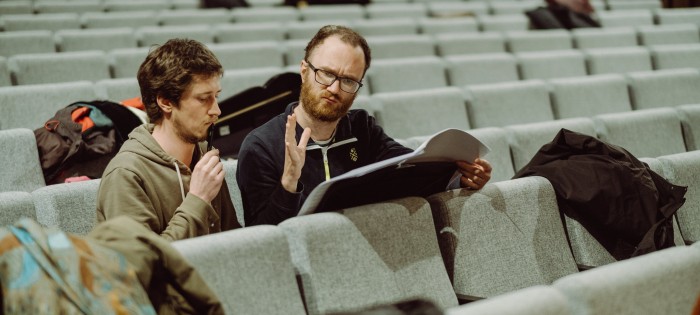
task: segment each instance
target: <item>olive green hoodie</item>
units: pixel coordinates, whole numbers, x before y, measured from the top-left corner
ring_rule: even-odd
[[[99,222],[122,215],[126,215],[148,227],[165,238],[172,241],[214,233],[240,227],[225,180],[217,195],[210,204],[196,196],[188,193],[192,171],[189,167],[165,152],[152,136],[154,125],[146,124],[134,129],[129,135],[119,152],[110,162],[103,174],[97,197],[97,218]],[[199,145],[194,152],[192,165],[196,164],[204,151]]]

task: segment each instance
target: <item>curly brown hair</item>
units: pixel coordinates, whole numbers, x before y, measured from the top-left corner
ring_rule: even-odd
[[[319,29],[319,30],[309,42],[306,46],[304,60],[308,60],[314,49],[323,43],[325,39],[334,36],[338,36],[341,41],[354,47],[360,47],[364,54],[365,65],[364,72],[366,72],[370,65],[371,61],[371,51],[364,37],[348,27],[337,25],[326,25]]]
[[[150,51],[138,70],[137,77],[142,97],[149,119],[152,123],[158,123],[163,117],[163,113],[157,103],[157,97],[159,96],[172,102],[177,107],[182,95],[192,82],[195,76],[205,78],[223,75],[223,68],[217,58],[203,43],[190,39],[177,39],[172,39]]]

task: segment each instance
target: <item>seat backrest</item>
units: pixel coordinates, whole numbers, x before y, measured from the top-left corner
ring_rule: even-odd
[[[553,286],[566,295],[579,314],[687,314],[691,313],[700,292],[700,272],[700,250],[684,246],[670,248],[629,259],[565,277],[555,282]]]
[[[671,182],[677,185],[687,186],[688,189],[685,195],[686,201],[676,214],[683,239],[688,243],[697,242],[700,238],[700,187],[698,183],[700,183],[700,151],[691,151],[691,152],[662,156],[657,159],[662,163],[665,177]]]
[[[258,41],[262,39],[278,41],[284,41],[287,33],[280,22],[262,22],[260,23],[250,23],[228,24],[220,24],[213,26],[217,43],[228,43],[252,41]]]
[[[655,69],[693,68],[700,68],[700,43],[690,43],[686,44],[660,45],[650,47],[650,52],[651,50],[653,64]]]
[[[463,86],[477,84],[484,84],[515,81],[519,81],[517,62],[512,54],[495,52],[482,54],[448,56],[444,57],[447,64],[447,73],[450,85],[455,86]]]
[[[629,73],[628,76],[630,87],[630,95],[633,109],[643,109],[700,103],[700,76],[700,72],[696,69],[685,68],[683,69],[675,69],[640,72]]]
[[[88,12],[81,15],[82,21],[86,29],[95,29],[119,27],[127,27],[136,28],[144,26],[155,26],[159,25],[159,21],[157,18],[156,11],[152,11],[144,10],[145,11],[125,12]]]
[[[80,81],[78,82],[60,83],[3,87],[0,87],[0,116],[0,129],[21,128],[28,128],[32,130],[43,127],[46,121],[53,117],[56,111],[74,102],[82,100],[94,100],[97,96],[92,82]]]
[[[21,54],[44,53],[56,52],[52,31],[46,30],[33,30],[31,31],[10,31],[0,32],[0,42],[4,43],[0,47],[0,56],[8,57],[14,55]]]
[[[269,67],[280,67],[284,66],[284,55],[282,50],[278,49],[278,44],[273,41],[260,41],[256,42],[231,43],[221,44],[212,44],[208,46],[217,57],[224,69],[245,69]]]
[[[616,74],[608,74],[604,75],[595,75],[580,77],[565,78],[553,79],[549,81],[551,89],[552,102],[554,115],[557,119],[561,119],[579,117],[590,117],[601,114],[632,111],[632,109],[629,97],[627,83],[623,75]]]
[[[231,11],[231,15],[235,23],[266,22],[285,22],[300,21],[300,12],[295,8],[290,6],[280,7],[258,7],[253,6],[249,7],[240,7]]]
[[[340,19],[350,19],[352,20],[365,18],[365,12],[363,7],[358,4],[334,4],[336,5],[324,6],[309,6],[298,9],[302,20],[306,21],[317,20]]]
[[[568,301],[565,295],[551,286],[538,285],[506,293],[495,297],[469,303],[446,311],[446,315],[573,315]]]
[[[9,31],[37,30],[81,29],[81,22],[78,13],[47,13],[38,15],[32,14],[17,14],[5,15],[2,17],[4,30]]]
[[[504,36],[498,32],[477,32],[473,33],[465,32],[460,33],[445,33],[435,35],[437,53],[442,56],[470,54],[480,54],[502,52],[506,52],[506,42]]]
[[[266,225],[245,228],[173,242],[173,247],[179,251],[187,261],[195,267],[208,285],[220,299],[225,313],[256,314],[305,314],[301,296],[298,289],[294,271],[290,256],[288,243],[284,233],[279,227]]]
[[[240,189],[238,185],[236,177],[237,167],[237,160],[233,159],[227,160],[222,160],[225,172],[225,178],[228,188],[236,213],[237,218],[241,226],[245,226],[244,215],[244,211],[243,207],[241,194]]]
[[[525,80],[534,79],[546,79],[568,77],[577,77],[587,75],[584,54],[577,50],[563,50],[559,51],[527,52],[514,54],[518,60],[521,78]]]
[[[683,44],[700,43],[700,34],[698,31],[698,25],[694,24],[672,24],[670,25],[665,25],[643,26],[638,27],[639,40],[641,45],[648,45]]]
[[[85,80],[95,82],[104,79],[110,78],[109,63],[104,51],[87,51],[56,53],[15,55],[9,59],[9,67],[14,74],[17,85],[69,82]]]
[[[109,100],[118,103],[124,100],[136,97],[140,97],[140,90],[137,79],[134,77],[132,78],[126,78],[110,79],[98,81],[95,85],[96,92],[98,93],[100,98]]]
[[[624,148],[637,157],[656,157],[664,155],[686,152],[680,119],[673,108],[656,108],[658,109],[639,110],[621,113],[599,115],[594,117],[599,138],[604,141]]]
[[[635,26],[654,25],[654,18],[652,12],[649,10],[619,10],[617,11],[603,11],[597,12],[597,14],[601,24],[604,28],[613,27],[624,27]]]
[[[700,149],[700,104],[692,104],[690,105],[685,105],[677,106],[676,109],[681,119],[681,123],[683,128],[683,134],[685,141],[687,151],[691,151]]]
[[[372,59],[394,58],[413,57],[434,56],[436,55],[434,43],[432,37],[425,35],[397,35],[393,36],[377,36],[367,37],[366,39],[371,49]]]
[[[187,38],[196,40],[203,43],[214,43],[214,33],[208,25],[186,25],[184,26],[161,26],[163,27],[144,26],[137,29],[135,33],[139,41],[139,47],[150,47],[154,45],[162,45],[170,39],[173,38]]]
[[[445,67],[441,59],[434,56],[427,57],[401,58],[378,60],[372,63],[372,67],[366,72],[370,82],[370,89],[371,93],[417,90],[420,89],[428,89],[447,86]]]
[[[46,186],[39,158],[39,154],[35,136],[32,130],[23,128],[0,130],[0,147],[2,147],[2,162],[0,162],[1,175],[0,180],[0,192],[9,191],[18,191],[31,192],[39,188]]]
[[[663,25],[674,24],[679,24],[692,23],[700,26],[700,11],[692,9],[660,9],[656,10],[655,14],[658,20],[659,24]]]
[[[96,202],[100,179],[51,185],[34,190],[32,194],[36,211],[37,221],[43,225],[49,227],[57,227],[63,231],[81,235],[85,235],[90,232],[96,224]]]
[[[11,78],[11,73],[8,67],[7,63],[7,59],[4,57],[0,56],[0,87],[5,86],[10,86],[12,85]]]
[[[479,31],[477,22],[475,18],[470,16],[463,17],[456,17],[447,19],[438,17],[428,18],[420,18],[418,21],[418,25],[422,34],[434,35],[454,33],[459,34],[467,32],[477,32]],[[480,3],[474,3],[478,5]],[[469,4],[465,2],[464,4]]]
[[[415,19],[407,18],[392,18],[390,19],[376,19],[356,20],[352,22],[352,28],[360,34],[367,37],[372,36],[384,36],[407,35],[416,35],[418,32],[418,24]]]
[[[379,123],[384,129],[386,133],[392,137],[401,138],[430,135],[447,128],[470,129],[465,102],[464,95],[458,87],[446,87],[424,90],[383,93],[372,94],[372,98],[376,99],[379,105],[376,115]]]
[[[572,39],[570,33],[565,30],[540,30],[535,32],[529,31],[516,31],[506,32],[506,37],[510,53],[511,52],[542,51],[549,50],[566,50],[573,49]]]
[[[440,254],[430,208],[424,198],[409,197],[390,201],[362,206],[335,212],[320,213],[296,217],[287,220],[278,225],[284,229],[290,243],[292,260],[300,277],[308,313],[315,314],[355,310],[375,305],[392,303],[412,298],[424,298],[443,308],[457,306],[457,301]]]
[[[564,276],[577,272],[577,268],[569,248],[557,205],[556,195],[550,183],[544,178],[535,176],[513,180],[490,183],[479,191],[454,190],[436,194],[429,197],[441,250],[457,296],[464,299],[487,298],[515,290],[537,285],[546,285]]]
[[[222,8],[207,8],[206,10],[196,9],[166,10],[159,11],[157,19],[158,18],[163,26],[178,25],[227,24],[231,22],[232,18],[228,9]]]
[[[406,18],[418,18],[427,16],[427,7],[422,3],[408,3],[404,4],[398,3],[379,3],[377,4],[370,4],[366,6],[366,10],[368,19]]]
[[[529,25],[529,19],[523,14],[503,14],[501,15],[481,15],[477,17],[482,31],[491,32],[516,31],[523,31],[528,29]]]
[[[604,48],[588,49],[584,50],[588,71],[591,75],[613,73],[622,74],[634,71],[647,71],[652,70],[651,55],[648,49],[645,47],[629,46],[631,47],[622,47]]]
[[[36,215],[31,193],[24,191],[9,191],[5,192],[0,192],[0,225],[5,226],[13,224],[21,218],[24,217],[30,218],[36,221]]]
[[[575,46],[580,49],[601,48],[637,46],[637,35],[635,29],[628,27],[617,27],[615,28],[580,28],[571,30],[572,35]]]
[[[223,100],[249,88],[265,84],[269,79],[278,74],[285,72],[281,67],[264,67],[262,68],[242,69],[226,70],[221,80],[221,84],[222,90],[219,98]]]
[[[492,84],[466,86],[467,96],[468,114],[472,128],[493,127],[500,127],[514,124],[554,120],[551,108],[548,87],[543,81],[535,80],[529,80]]]
[[[103,29],[67,30],[61,30],[56,32],[55,39],[61,52],[73,51],[92,50],[101,50],[105,52],[113,49],[124,48],[133,48],[137,47],[137,40],[134,35],[134,31],[129,27],[122,27],[116,28]]]

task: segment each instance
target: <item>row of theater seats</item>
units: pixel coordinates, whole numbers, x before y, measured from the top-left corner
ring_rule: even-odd
[[[227,312],[250,314],[305,314],[316,314],[355,309],[417,297],[430,299],[450,314],[480,314],[490,310],[500,314],[688,314],[699,294],[700,258],[697,246],[683,246],[697,241],[700,236],[700,150],[646,160],[654,170],[674,183],[689,186],[686,203],[678,212],[674,226],[676,247],[618,263],[576,220],[560,217],[554,190],[546,178],[532,177],[490,183],[480,191],[458,190],[435,194],[425,199],[413,197],[362,206],[331,213],[319,213],[290,219],[277,226],[256,226],[177,242],[173,244],[197,268],[221,299]],[[85,234],[94,226],[95,196],[100,180],[54,185],[27,192],[0,192],[0,209],[4,225],[20,215],[35,218],[44,225],[58,227],[67,232]],[[224,161],[228,180],[235,175],[236,161]],[[484,301],[457,307],[458,301],[475,298],[490,298]],[[522,302],[516,305],[498,304],[514,299]]]

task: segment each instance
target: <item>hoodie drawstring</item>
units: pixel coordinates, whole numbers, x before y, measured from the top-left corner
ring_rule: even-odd
[[[180,189],[182,197],[183,202],[185,198],[185,195],[183,183],[179,167],[177,161],[174,162],[179,181]]]

